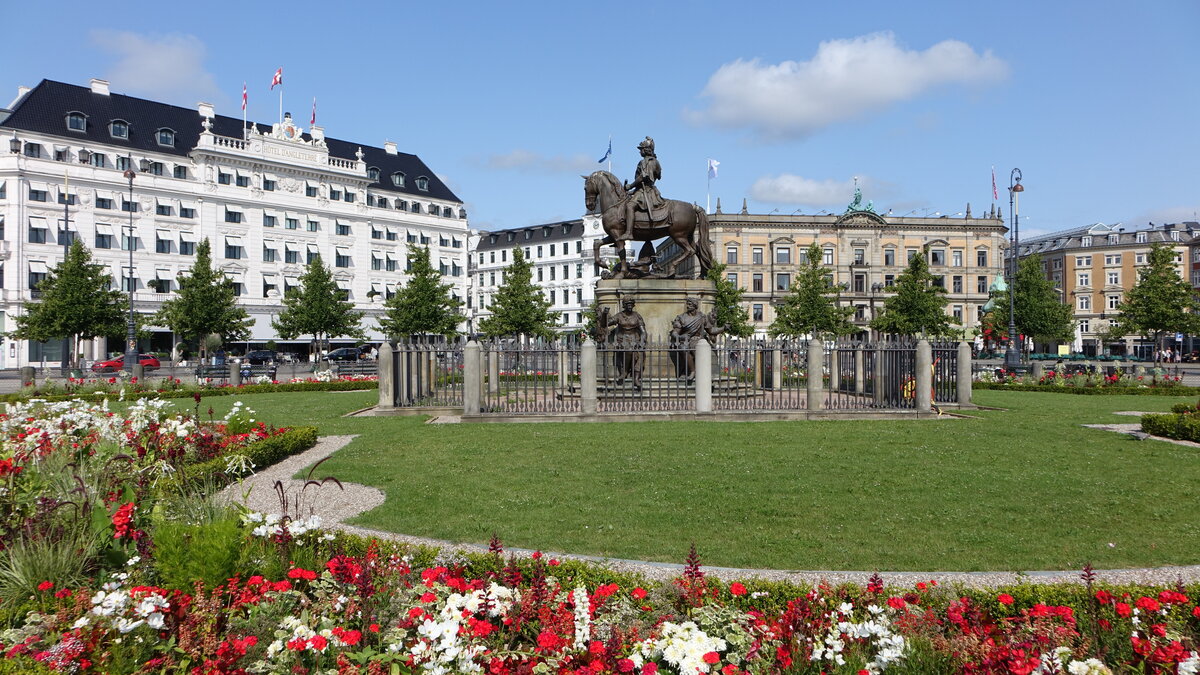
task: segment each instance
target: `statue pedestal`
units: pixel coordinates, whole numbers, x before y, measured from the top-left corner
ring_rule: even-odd
[[[621,310],[620,303],[625,297],[632,297],[636,304],[635,309],[645,320],[649,342],[667,343],[673,319],[686,311],[685,300],[690,297],[698,299],[700,312],[706,314],[714,309],[716,292],[714,283],[708,280],[658,279],[642,279],[616,279],[599,280],[596,285],[596,298],[599,308],[608,307],[611,315],[615,316]]]
[[[611,316],[617,316],[623,299],[632,298],[635,302],[635,309],[642,317],[646,325],[648,342],[653,346],[644,355],[643,372],[647,383],[656,379],[676,379],[679,366],[674,362],[683,357],[683,352],[668,352],[667,347],[673,319],[686,311],[685,300],[693,297],[699,302],[699,313],[707,314],[715,308],[715,285],[709,280],[652,279],[611,279],[597,281],[596,294],[598,308],[608,308]],[[605,363],[611,370],[601,369],[601,379],[610,379],[616,372],[616,366]],[[614,353],[605,351],[606,345],[600,345],[602,358],[607,360],[621,358]]]

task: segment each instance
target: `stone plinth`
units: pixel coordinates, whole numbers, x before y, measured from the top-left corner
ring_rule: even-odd
[[[636,303],[635,309],[643,318],[646,324],[649,340],[653,342],[667,342],[673,319],[686,311],[685,299],[692,296],[699,301],[699,312],[706,314],[715,308],[715,286],[710,280],[655,279],[598,280],[596,287],[596,298],[599,308],[608,307],[611,316],[615,316],[621,309],[620,304],[625,297],[632,297]]]

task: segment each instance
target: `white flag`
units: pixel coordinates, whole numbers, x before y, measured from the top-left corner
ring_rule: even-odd
[[[708,164],[708,178],[717,178],[718,174],[718,169],[720,162],[711,158],[707,160]]]

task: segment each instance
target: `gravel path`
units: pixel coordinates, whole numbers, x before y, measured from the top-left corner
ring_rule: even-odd
[[[487,552],[486,546],[461,544],[368,529],[342,523],[347,519],[382,505],[386,497],[378,489],[346,482],[340,491],[334,484],[304,489],[304,482],[290,478],[299,471],[329,456],[349,443],[355,436],[321,437],[314,447],[249,477],[240,485],[229,486],[222,494],[225,498],[244,503],[255,511],[281,513],[281,501],[275,487],[277,481],[282,483],[289,500],[289,511],[294,514],[297,503],[301,515],[318,514],[326,527],[377,539],[440,547],[447,552]],[[979,572],[880,572],[886,584],[904,587],[933,580],[942,585],[983,588],[1023,583],[1041,583],[1080,582],[1080,571]],[[704,566],[705,573],[727,580],[753,578],[815,585],[822,581],[835,585],[850,582],[865,585],[873,571],[818,571],[742,569]],[[1097,577],[1102,582],[1116,584],[1133,583],[1153,585],[1173,585],[1180,580],[1186,583],[1200,582],[1200,565],[1125,570],[1097,570]],[[549,552],[543,552],[549,558],[584,560],[604,565],[617,571],[638,573],[650,578],[663,580],[679,576],[683,565],[671,563],[654,563]],[[532,551],[508,548],[505,552],[528,556]],[[318,468],[313,477],[322,476]]]

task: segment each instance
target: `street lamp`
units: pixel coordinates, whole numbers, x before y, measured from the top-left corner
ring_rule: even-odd
[[[1025,189],[1021,184],[1022,175],[1019,168],[1014,168],[1010,175],[1010,215],[1012,222],[1008,288],[1010,311],[1008,328],[1009,342],[1005,357],[1005,368],[1011,372],[1019,371],[1021,361],[1021,346],[1018,342],[1018,337],[1015,322],[1015,303],[1016,279],[1019,255],[1019,227],[1018,202],[1017,195]]]
[[[134,294],[135,282],[133,260],[133,256],[135,245],[135,235],[133,215],[134,211],[133,182],[137,174],[134,170],[131,154],[127,158],[127,168],[123,175],[129,181],[129,195],[127,209],[129,214],[128,231],[126,242],[129,253],[128,276],[128,300],[127,341],[124,358],[124,367],[128,372],[133,373],[133,367],[140,362],[136,339],[136,329],[134,311]],[[148,171],[148,162],[144,159],[140,165],[143,172]]]

